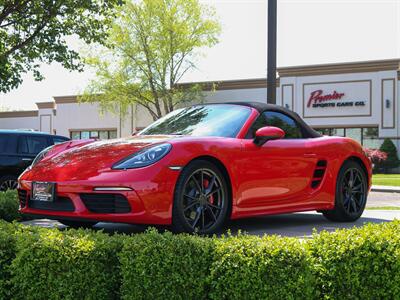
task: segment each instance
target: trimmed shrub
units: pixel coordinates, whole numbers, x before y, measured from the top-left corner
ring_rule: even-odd
[[[312,240],[304,241],[293,238],[269,237],[258,237],[245,235],[207,238],[187,235],[160,234],[154,230],[129,237],[122,235],[109,236],[101,232],[86,230],[71,230],[45,229],[0,221],[0,299],[190,299],[388,299],[400,299],[400,221],[365,226],[349,230],[339,230],[333,233],[324,232],[314,235]]]
[[[122,246],[118,237],[111,237],[103,233],[86,230],[68,230],[64,232],[54,229],[47,229],[41,228],[34,232],[17,232],[16,246],[17,254],[11,265],[13,291],[13,299],[118,299],[120,284],[118,254]]]
[[[0,220],[0,299],[10,299],[11,297],[10,288],[11,290],[11,282],[10,284],[11,276],[11,272],[10,267],[11,263],[15,256],[15,232],[17,229],[17,225],[13,224]]]
[[[387,172],[388,170],[389,169],[398,167],[400,165],[400,161],[397,154],[397,149],[395,145],[391,139],[389,138],[385,138],[379,150],[384,152],[388,155],[387,156],[386,160],[383,161],[378,163],[379,168],[383,168],[384,172]]]
[[[309,257],[302,244],[298,239],[290,238],[283,238],[275,236],[262,238],[251,236],[240,236],[238,237],[229,237],[216,242],[216,252],[214,262],[211,271],[211,291],[210,298],[215,299],[310,299],[314,293],[313,288],[313,276]]]
[[[400,221],[376,225],[369,224],[361,228],[349,230],[339,230],[334,233],[323,232],[315,235],[309,243],[309,249],[313,259],[313,268],[317,279],[318,299],[400,299]]]
[[[213,259],[213,240],[206,238],[200,238],[196,236],[184,235],[177,235],[167,232],[163,234],[158,233],[154,229],[144,233],[126,239],[120,257],[122,276],[123,280],[121,292],[122,299],[203,299],[207,298],[208,290],[208,278],[209,272]]]
[[[18,198],[17,191],[13,190],[9,190],[5,192],[0,192],[0,219],[2,219],[10,222],[14,220],[19,220],[21,216],[18,210],[19,208],[19,202]]]

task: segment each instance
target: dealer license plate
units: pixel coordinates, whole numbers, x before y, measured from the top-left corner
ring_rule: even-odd
[[[55,187],[55,183],[49,182],[32,182],[32,200],[37,201],[43,201],[50,202],[54,201]]]

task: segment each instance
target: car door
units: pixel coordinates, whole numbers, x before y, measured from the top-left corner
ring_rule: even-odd
[[[303,133],[301,128],[293,118],[281,112],[275,111],[266,111],[260,115],[251,128],[246,139],[243,140],[243,158],[241,162],[241,169],[242,183],[240,188],[241,195],[237,203],[239,207],[251,209],[255,210],[287,207],[300,204],[309,190],[310,180],[317,159],[307,150],[307,139],[303,138]],[[266,142],[263,146],[258,146],[253,143],[253,138],[256,130],[265,126],[274,126],[280,128],[285,131],[285,139],[273,140]]]
[[[50,145],[50,141],[48,137],[44,135],[21,135],[18,140],[18,154],[20,158],[19,166],[21,170],[21,172],[29,166],[38,153]]]

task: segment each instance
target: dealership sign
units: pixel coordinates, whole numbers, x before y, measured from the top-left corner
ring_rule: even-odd
[[[303,117],[329,117],[352,116],[369,116],[371,112],[371,81],[367,80],[363,81],[355,81],[337,82],[321,83],[303,84]]]

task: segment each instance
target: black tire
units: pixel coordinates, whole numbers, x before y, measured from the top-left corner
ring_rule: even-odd
[[[323,215],[329,220],[339,222],[352,222],[360,218],[365,208],[368,191],[368,185],[366,175],[359,163],[352,161],[346,161],[341,168],[338,175],[336,187],[335,206],[333,210],[323,211]]]
[[[230,204],[227,183],[225,178],[222,173],[215,165],[208,161],[202,160],[196,160],[185,167],[181,172],[175,188],[172,217],[172,227],[175,232],[181,232],[205,234],[210,234],[218,232],[224,224],[227,218]]]
[[[90,228],[97,224],[99,222],[83,221],[63,220],[57,220],[62,224],[72,228]]]
[[[4,192],[4,191],[17,189],[18,183],[17,177],[12,175],[6,175],[1,177],[0,178],[0,192]]]

